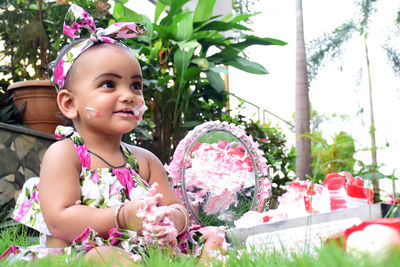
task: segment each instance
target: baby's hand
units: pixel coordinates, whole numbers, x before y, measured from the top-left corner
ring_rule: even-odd
[[[143,226],[143,217],[148,213],[150,213],[151,206],[157,206],[159,202],[163,199],[161,194],[157,193],[157,184],[147,192],[145,196],[133,199],[125,204],[122,208],[120,212],[123,213],[122,219],[126,229],[132,230],[141,233]]]
[[[158,187],[157,183],[153,183],[152,187],[144,197],[144,205],[141,205],[137,212],[137,216],[142,220],[143,230],[142,232],[144,237],[149,244],[157,244],[162,247],[168,246],[175,247],[177,246],[177,231],[173,222],[172,217],[172,212],[171,208],[163,206],[157,206],[161,198],[159,198],[160,194],[156,193]]]

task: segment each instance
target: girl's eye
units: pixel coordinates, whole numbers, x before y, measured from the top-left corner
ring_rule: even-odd
[[[101,83],[101,87],[106,88],[114,88],[115,86],[113,82],[111,81],[105,81]]]
[[[134,90],[142,90],[142,84],[139,82],[134,82],[133,84],[132,82],[131,89]]]

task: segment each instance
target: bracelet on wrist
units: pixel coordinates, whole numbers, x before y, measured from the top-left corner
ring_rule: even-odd
[[[185,220],[185,224],[183,228],[178,234],[179,235],[183,233],[188,230],[187,229],[189,224],[189,219],[187,213],[186,211],[185,213],[185,209],[181,204],[175,203],[168,206],[172,208],[173,208],[181,212],[184,216]]]
[[[120,229],[119,222],[118,224],[119,213],[120,209],[125,205],[124,203],[119,205],[118,205],[115,210],[114,213],[114,217],[115,227],[118,229]]]

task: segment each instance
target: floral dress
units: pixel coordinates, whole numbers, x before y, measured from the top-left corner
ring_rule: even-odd
[[[140,254],[144,251],[145,239],[134,231],[114,228],[110,229],[108,238],[101,238],[97,232],[89,227],[85,229],[83,233],[74,239],[70,247],[62,248],[46,248],[46,235],[51,235],[45,223],[39,204],[39,177],[33,177],[26,181],[17,200],[13,215],[13,219],[30,227],[40,232],[40,245],[26,247],[12,246],[1,254],[0,259],[8,259],[12,261],[21,259],[26,260],[45,257],[50,254],[55,254],[80,255],[85,253],[94,247],[106,245],[118,246],[131,253],[134,260],[140,259]],[[149,184],[138,175],[138,163],[135,157],[125,144],[121,142],[121,147],[127,161],[124,167],[115,169],[109,168],[90,169],[90,157],[83,140],[75,130],[71,127],[57,126],[56,135],[57,139],[70,138],[73,143],[81,162],[80,182],[81,192],[81,205],[97,208],[107,208],[115,206],[145,193],[149,188]],[[198,231],[189,231],[178,236],[178,252],[199,255],[201,235]]]

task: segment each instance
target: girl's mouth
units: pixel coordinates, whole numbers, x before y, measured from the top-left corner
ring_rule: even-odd
[[[114,113],[119,115],[123,117],[134,117],[134,111],[131,109],[122,109],[124,110],[120,110],[115,112]]]

